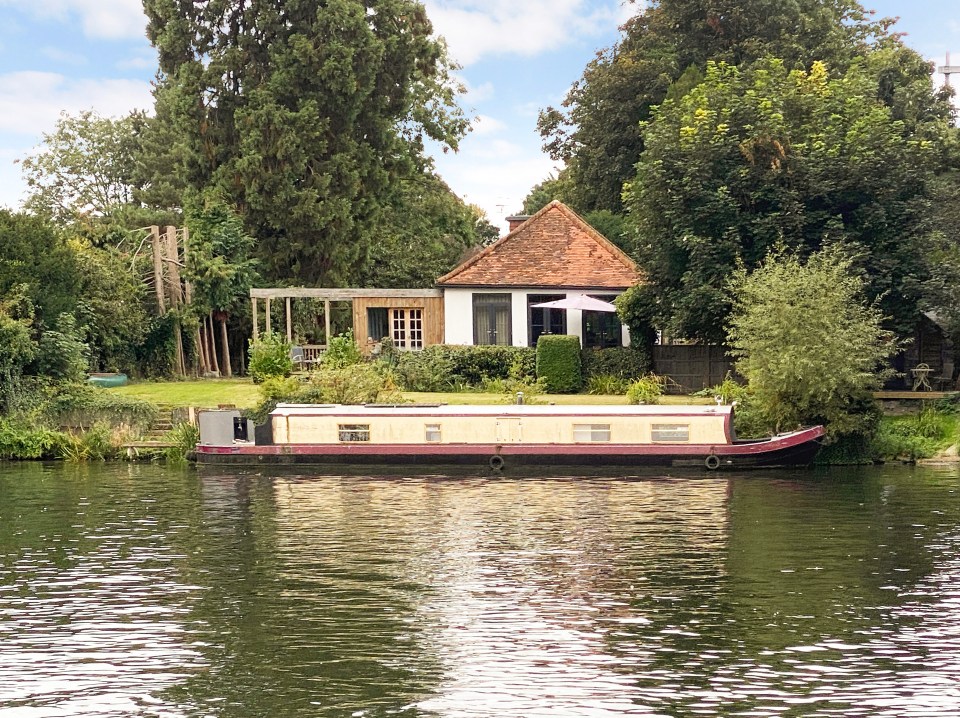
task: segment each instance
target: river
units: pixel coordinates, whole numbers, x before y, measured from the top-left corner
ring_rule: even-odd
[[[960,469],[903,467],[634,479],[539,479],[351,478],[214,473],[149,465],[82,465],[0,464],[0,718],[179,716],[463,717],[616,716],[956,716],[960,705]]]

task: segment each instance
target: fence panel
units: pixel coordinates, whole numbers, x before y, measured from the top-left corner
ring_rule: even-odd
[[[669,377],[667,389],[668,393],[691,393],[721,383],[729,371],[733,373],[733,364],[724,347],[718,346],[690,345],[655,345],[653,349],[652,364],[656,374]]]

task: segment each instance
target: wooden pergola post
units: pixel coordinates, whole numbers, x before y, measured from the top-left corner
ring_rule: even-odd
[[[269,297],[265,299],[265,312],[266,316],[265,323],[265,330],[267,334],[270,334],[272,330],[271,327],[271,300]]]
[[[253,330],[252,335],[255,342],[259,337],[258,305],[258,301],[256,297],[251,297],[252,307],[252,318]]]
[[[288,343],[292,343],[292,328],[291,305],[291,297],[286,297],[285,305],[286,313],[286,337]]]
[[[331,304],[330,300],[324,300],[324,312],[325,334],[325,344],[329,347],[330,343],[331,321],[330,314]]]

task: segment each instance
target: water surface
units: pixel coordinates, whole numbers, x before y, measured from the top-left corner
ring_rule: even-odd
[[[196,472],[152,466],[0,465],[0,717],[97,716],[774,716],[956,716],[960,709],[960,470],[907,468],[634,479],[531,479],[355,478]]]

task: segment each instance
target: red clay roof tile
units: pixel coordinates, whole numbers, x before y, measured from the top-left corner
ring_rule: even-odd
[[[555,287],[624,289],[641,281],[641,276],[634,262],[563,203],[554,200],[513,231],[439,279],[436,283],[441,286]]]

